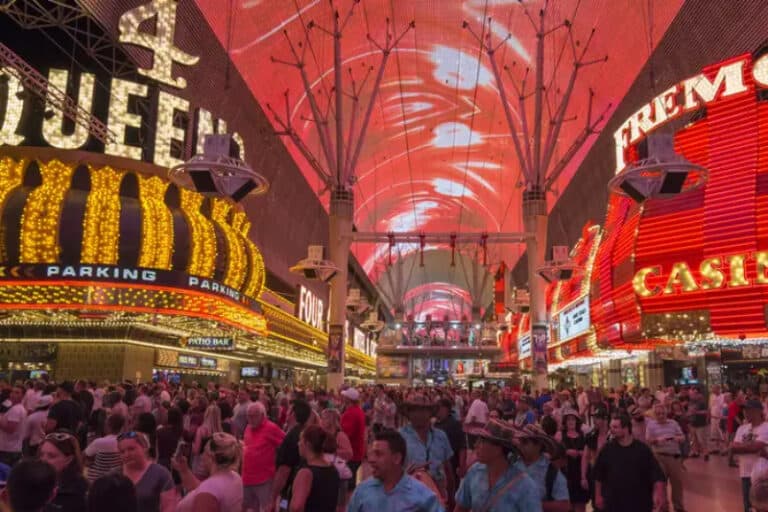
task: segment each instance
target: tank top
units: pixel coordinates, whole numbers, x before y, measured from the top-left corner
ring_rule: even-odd
[[[241,512],[243,503],[243,488],[242,481],[239,475],[232,471],[221,471],[216,473],[201,482],[199,486],[184,497],[178,505],[176,509],[177,512],[194,512],[193,507],[194,502],[197,495],[207,493],[215,497],[218,502],[220,512]]]
[[[306,501],[305,512],[335,512],[337,505],[341,481],[338,472],[334,465],[326,466],[314,466],[304,465],[312,474],[312,483],[310,491]]]

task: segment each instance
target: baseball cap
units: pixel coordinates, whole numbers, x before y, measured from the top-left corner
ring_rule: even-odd
[[[340,393],[342,396],[352,401],[358,401],[360,397],[360,396],[359,392],[354,388],[348,388]]]

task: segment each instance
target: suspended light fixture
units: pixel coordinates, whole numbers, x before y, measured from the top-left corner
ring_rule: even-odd
[[[266,193],[269,188],[269,184],[266,178],[257,172],[241,159],[239,146],[229,134],[205,135],[203,153],[194,156],[186,162],[172,168],[169,173],[169,177],[173,182],[182,187],[209,196],[228,197],[237,203],[249,195],[260,195]]]
[[[675,152],[673,136],[669,134],[651,134],[638,147],[641,158],[635,162],[629,164],[609,181],[608,187],[611,192],[629,197],[640,204],[649,199],[667,199],[692,191],[701,187],[705,184],[708,178],[708,170],[704,167],[690,162]]]
[[[579,274],[583,271],[583,267],[573,263],[570,258],[568,246],[552,246],[552,259],[546,262],[545,265],[537,269],[539,276],[549,283],[562,280],[568,280]]]
[[[378,312],[374,310],[369,313],[368,319],[359,326],[369,333],[376,333],[382,331],[385,326],[385,322],[378,320]]]
[[[330,281],[337,273],[339,269],[331,261],[323,259],[324,246],[308,246],[308,257],[299,261],[296,265],[292,266],[289,270],[294,273],[303,275],[306,279],[315,280],[320,280],[326,282]]]

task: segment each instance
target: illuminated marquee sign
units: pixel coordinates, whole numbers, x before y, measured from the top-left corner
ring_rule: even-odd
[[[709,258],[702,260],[697,267],[690,265],[686,262],[678,262],[665,269],[660,265],[644,267],[637,271],[632,282],[635,293],[641,297],[650,297],[674,294],[680,292],[684,293],[723,288],[734,288],[758,285],[768,285],[768,251],[759,251],[751,253]]]
[[[558,315],[558,341],[566,341],[582,334],[588,331],[590,325],[589,302],[588,297],[584,297],[573,302],[562,309]]]
[[[523,359],[531,356],[532,352],[531,337],[529,333],[525,335],[520,337],[518,341],[518,350],[519,358]]]
[[[684,114],[701,108],[720,99],[748,92],[750,90],[745,83],[745,70],[748,58],[725,62],[716,71],[712,79],[702,72],[671,87],[643,106],[621,125],[614,135],[616,155],[616,173],[621,172],[626,165],[626,152],[629,147],[660,126]],[[756,59],[751,68],[751,77],[759,87],[768,87],[768,53]]]
[[[230,337],[190,337],[185,340],[184,345],[189,348],[223,351],[229,351],[234,350],[234,339]]]
[[[172,167],[182,163],[185,147],[196,148],[196,153],[201,153],[204,134],[227,133],[226,122],[214,118],[210,112],[202,108],[192,108],[189,100],[147,84],[111,77],[108,104],[106,110],[94,104],[96,75],[84,72],[72,77],[67,68],[50,67],[47,72],[47,81],[61,91],[68,91],[68,83],[79,92],[72,98],[82,110],[101,117],[113,138],[103,146],[104,153],[136,160],[144,160],[163,167]],[[177,0],[153,0],[124,13],[119,19],[119,42],[139,47],[151,54],[151,67],[138,69],[141,75],[171,88],[184,89],[187,83],[184,77],[173,77],[173,65],[194,67],[201,58],[186,53],[175,45]],[[88,129],[76,123],[74,130],[65,128],[68,124],[61,111],[53,108],[47,116],[43,109],[28,108],[39,100],[33,95],[16,94],[25,89],[20,81],[0,67],[0,74],[6,81],[8,87],[0,88],[0,112],[5,112],[0,124],[0,144],[19,145],[37,139],[59,149],[90,149]],[[131,133],[139,131],[154,136],[153,144],[142,143]],[[146,119],[134,105],[138,100],[149,105]],[[238,133],[231,133],[243,151],[244,142]],[[185,130],[180,124],[191,124],[195,129]],[[179,118],[186,118],[185,123],[179,123]]]
[[[199,363],[199,359],[195,356],[190,355],[186,354],[178,354],[178,366],[183,367],[190,368],[194,368],[198,367]]]
[[[201,357],[200,360],[200,366],[203,368],[212,369],[216,369],[217,367],[217,360],[214,358],[205,357]]]
[[[297,306],[296,316],[301,320],[309,324],[318,329],[325,330],[324,302],[309,290],[303,286],[299,286],[299,299]]]
[[[221,296],[240,303],[257,312],[261,312],[261,308],[258,302],[244,295],[239,291],[213,280],[196,276],[192,276],[179,272],[139,268],[111,266],[107,265],[44,265],[29,264],[12,266],[0,266],[0,280],[15,279],[34,280],[57,280],[92,281],[118,283],[145,284],[190,289]]]

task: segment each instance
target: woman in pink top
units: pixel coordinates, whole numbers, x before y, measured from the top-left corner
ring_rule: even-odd
[[[244,489],[243,510],[264,511],[269,510],[272,493],[272,481],[276,471],[275,463],[277,450],[286,435],[277,425],[267,419],[265,406],[260,402],[254,402],[248,406],[247,413],[248,425],[244,431],[243,440],[244,446],[242,472],[242,478]]]

